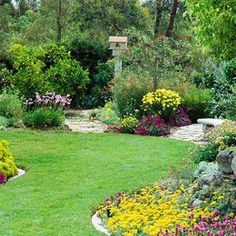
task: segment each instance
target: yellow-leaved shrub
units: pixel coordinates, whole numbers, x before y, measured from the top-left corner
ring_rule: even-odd
[[[11,178],[9,177],[15,176],[18,172],[18,170],[14,162],[14,158],[12,153],[11,153],[9,149],[9,145],[7,141],[3,140],[1,141],[0,142],[0,174],[3,174],[6,179]]]

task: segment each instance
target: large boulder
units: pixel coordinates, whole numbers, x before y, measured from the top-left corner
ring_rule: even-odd
[[[217,163],[220,171],[221,171],[226,174],[232,174],[233,172],[231,165],[232,163],[233,158],[236,156],[236,154],[232,149],[228,148],[226,150],[220,151],[216,158]],[[236,167],[236,162],[235,164],[235,169]]]
[[[231,163],[231,168],[235,176],[236,174],[236,152],[234,152],[234,157]]]

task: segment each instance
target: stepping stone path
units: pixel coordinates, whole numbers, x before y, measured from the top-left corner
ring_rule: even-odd
[[[65,124],[68,128],[70,130],[73,132],[92,133],[102,133],[107,130],[107,125],[97,120],[93,121],[89,119],[89,115],[91,111],[92,110],[70,110],[66,112],[66,115],[71,115],[65,120]]]
[[[181,127],[174,128],[169,136],[171,138],[181,140],[190,141],[198,143],[204,143],[204,133],[201,124],[194,124],[190,125]]]

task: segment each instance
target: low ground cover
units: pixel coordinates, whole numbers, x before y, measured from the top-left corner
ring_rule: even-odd
[[[9,130],[0,132],[1,139],[11,140],[10,147],[15,157],[16,165],[25,167],[27,172],[24,176],[14,181],[0,186],[0,193],[1,198],[0,205],[0,235],[81,235],[91,236],[100,235],[92,226],[90,217],[95,207],[102,203],[105,195],[113,195],[117,192],[134,190],[160,179],[168,176],[169,166],[178,166],[180,159],[186,155],[191,143],[162,138],[129,135],[101,134],[83,134],[58,131],[35,131]]]

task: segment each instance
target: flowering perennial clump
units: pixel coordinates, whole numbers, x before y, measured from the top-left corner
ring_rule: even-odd
[[[171,90],[163,89],[157,89],[156,91],[147,93],[143,98],[142,101],[143,109],[149,113],[154,114],[158,114],[165,118],[169,116],[175,112],[173,111],[176,111],[178,107],[181,103],[181,98],[177,92]]]
[[[98,212],[106,224],[108,228],[114,235],[133,236],[139,235],[156,236],[177,236],[184,235],[188,236],[197,235],[207,235],[211,236],[220,235],[236,235],[234,234],[236,227],[236,219],[234,213],[229,211],[225,217],[218,209],[224,196],[220,193],[214,192],[211,198],[205,201],[204,205],[198,206],[193,206],[192,202],[193,192],[192,188],[198,188],[198,184],[187,185],[187,186],[182,185],[177,188],[167,188],[155,184],[155,185],[141,189],[141,190],[133,194],[118,193],[115,199],[107,198],[104,205],[98,210]]]
[[[223,123],[220,127],[214,128],[209,134],[209,138],[212,143],[214,143],[219,146],[219,150],[222,150],[230,146],[236,146],[236,122],[234,121],[227,120],[223,122]]]
[[[123,119],[122,119],[120,128],[122,132],[129,133],[134,133],[135,130],[138,125],[139,122],[137,118],[131,115],[129,116],[127,116]]]
[[[187,113],[186,112],[183,108],[178,108],[178,109],[170,118],[168,122],[169,125],[172,126],[177,126],[177,127],[189,125],[191,124],[191,121]]]
[[[30,98],[24,102],[28,106],[32,106],[48,108],[53,109],[60,109],[70,105],[71,103],[71,99],[69,94],[65,95],[67,96],[62,96],[53,92],[46,92],[46,94],[45,95],[41,95],[37,92],[35,93],[35,97],[34,99]]]
[[[166,125],[163,119],[158,114],[154,115],[150,115],[150,114],[142,118],[137,127],[135,130],[135,134],[143,135],[147,135],[160,136],[166,135],[170,133],[168,125]]]

